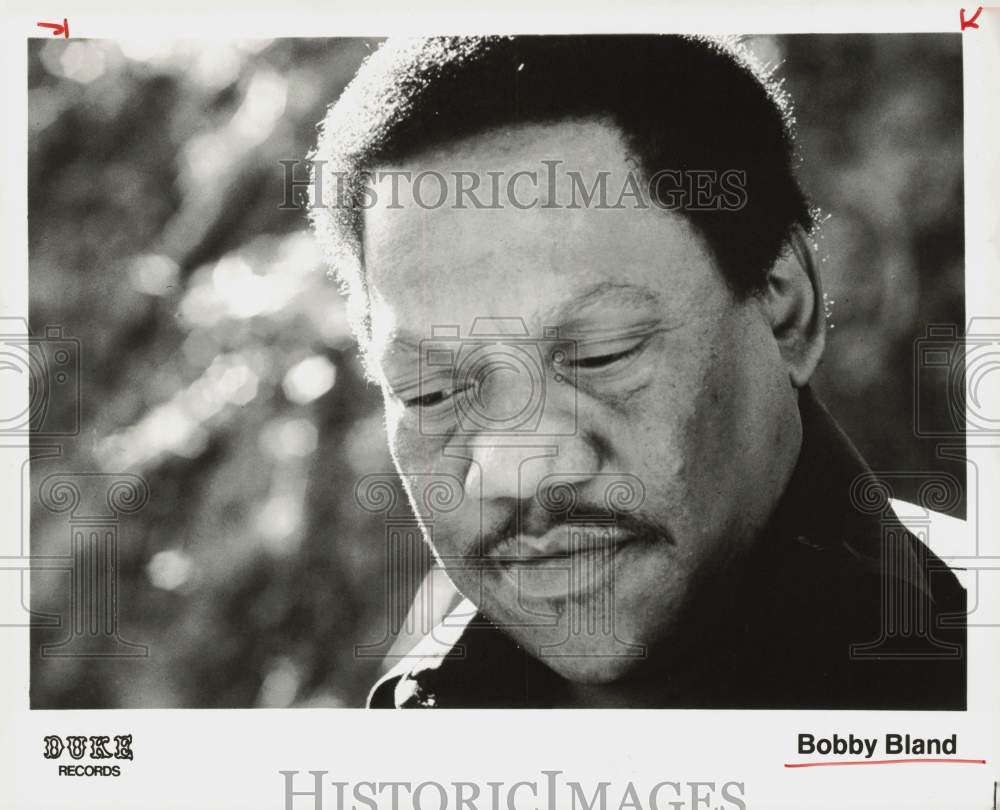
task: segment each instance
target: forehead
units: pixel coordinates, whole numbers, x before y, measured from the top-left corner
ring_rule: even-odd
[[[377,200],[365,213],[363,254],[371,295],[372,340],[376,343],[401,335],[424,339],[436,325],[454,324],[466,329],[476,317],[517,317],[535,331],[573,315],[573,305],[682,307],[704,295],[705,286],[722,282],[703,240],[683,217],[651,206],[638,209],[635,195],[623,197],[620,208],[613,207],[630,180],[641,176],[617,129],[598,121],[567,122],[507,128],[449,145],[384,170],[410,173],[409,177],[386,175],[372,186]],[[457,184],[472,184],[479,177],[478,198],[491,207],[477,208],[466,195],[463,208],[456,205]],[[607,190],[606,205],[586,204],[579,183],[589,190],[603,175]],[[448,189],[444,203],[436,206],[442,188]],[[522,205],[535,201],[533,208],[521,209],[514,202]],[[425,174],[419,188],[413,178]]]

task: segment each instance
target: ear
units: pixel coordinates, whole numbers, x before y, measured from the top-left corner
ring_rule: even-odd
[[[813,257],[800,229],[796,229],[792,236],[790,247],[768,274],[766,290],[758,296],[762,311],[770,325],[793,386],[800,389],[808,383],[818,364],[825,345],[826,325],[822,291],[818,272]]]

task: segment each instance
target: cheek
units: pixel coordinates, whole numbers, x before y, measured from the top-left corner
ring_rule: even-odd
[[[384,411],[387,439],[391,456],[400,474],[405,476],[407,472],[418,473],[428,473],[434,471],[441,456],[440,446],[436,442],[421,435],[417,421],[411,412],[395,399],[384,396]]]
[[[699,380],[689,427],[692,457],[698,460],[699,473],[705,479],[704,486],[711,488],[713,478],[717,491],[723,482],[730,483],[737,470],[748,463],[761,461],[756,454],[751,452],[756,423],[766,408],[766,398],[761,395],[768,389],[766,363],[761,363],[761,356],[766,354],[766,347],[751,322],[739,321],[722,327],[712,336],[709,350],[703,360],[703,374]]]
[[[611,441],[620,464],[628,471],[639,476],[647,486],[647,506],[682,537],[692,538],[722,532],[751,501],[756,480],[766,490],[768,485],[756,476],[767,477],[771,458],[781,453],[774,441],[773,423],[779,419],[784,406],[766,338],[751,319],[734,316],[716,322],[667,348],[659,359],[650,385],[615,415]]]
[[[398,468],[402,457],[409,454],[409,442],[405,425],[405,408],[383,394],[383,409],[387,441],[390,453]]]
[[[751,319],[719,335],[697,404],[688,451],[693,466],[688,471],[690,502],[704,518],[704,529],[740,535],[754,532],[765,519],[782,488],[789,459],[789,435],[785,428],[796,409],[794,393],[782,371],[779,355],[769,332]]]
[[[729,437],[735,452],[751,451],[755,454],[754,461],[763,461],[777,449],[770,447],[773,436],[773,426],[784,420],[789,403],[794,401],[794,393],[783,365],[778,348],[769,330],[763,324],[749,319],[740,331],[731,336],[725,349],[726,362],[719,364],[710,381],[721,408],[720,416],[726,425],[730,426]]]
[[[392,459],[409,498],[411,507],[427,537],[438,552],[459,553],[464,549],[463,539],[476,537],[479,504],[471,501],[464,487],[464,466],[460,460],[445,458],[439,442],[421,435],[411,414],[399,404],[387,398],[385,402],[386,431]]]
[[[703,430],[702,423],[716,407],[718,392],[713,389],[714,365],[717,361],[717,352],[701,333],[666,347],[660,353],[650,375],[650,384],[616,411],[618,456],[635,471],[642,471],[653,480],[665,482],[666,494],[679,497],[692,467],[696,465],[701,443],[712,432]]]

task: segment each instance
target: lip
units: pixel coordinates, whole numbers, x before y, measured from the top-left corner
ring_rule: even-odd
[[[498,560],[528,564],[536,564],[559,558],[564,559],[576,554],[594,553],[606,549],[611,550],[629,541],[632,535],[613,526],[563,524],[539,536],[523,534],[506,538],[490,549],[489,556]]]
[[[503,579],[523,597],[538,599],[550,599],[577,595],[597,589],[612,574],[619,552],[635,538],[631,533],[619,530],[612,526],[563,524],[540,536],[522,535],[507,538],[490,549],[488,556]]]

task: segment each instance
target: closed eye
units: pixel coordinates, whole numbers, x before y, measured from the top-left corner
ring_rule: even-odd
[[[610,353],[589,357],[578,357],[569,364],[578,369],[597,369],[606,367],[637,354],[643,346],[645,342],[641,341],[630,348],[618,352]]]
[[[434,405],[439,404],[447,399],[448,393],[443,391],[435,392],[417,397],[406,399],[402,402],[406,408],[416,407],[430,407]]]
[[[408,408],[418,407],[419,408],[430,408],[444,403],[452,398],[457,394],[469,387],[468,385],[464,387],[439,389],[416,397],[406,398],[402,400],[404,406]]]

